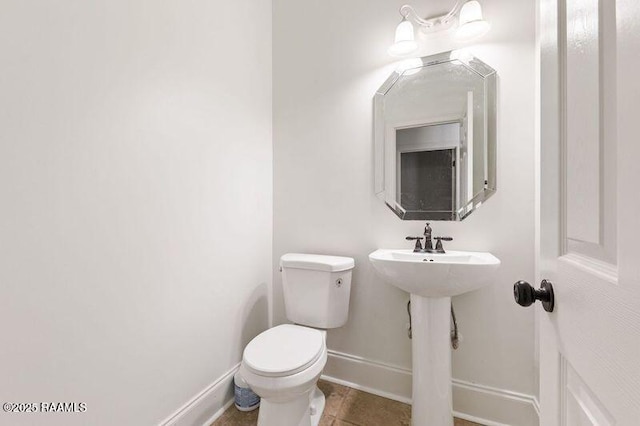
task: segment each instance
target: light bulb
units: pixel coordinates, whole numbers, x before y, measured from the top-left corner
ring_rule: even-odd
[[[480,3],[476,0],[468,0],[462,7],[460,11],[459,18],[459,22],[461,26],[469,22],[475,21],[483,19],[482,13],[482,9]]]
[[[487,33],[490,29],[490,25],[487,21],[483,19],[481,4],[476,0],[469,0],[461,8],[459,16],[459,27],[456,33],[456,38],[460,40],[470,40],[481,36]]]
[[[402,56],[411,53],[417,49],[417,44],[415,40],[414,29],[412,23],[404,18],[396,28],[395,35],[394,44],[388,49],[388,53],[392,56]]]

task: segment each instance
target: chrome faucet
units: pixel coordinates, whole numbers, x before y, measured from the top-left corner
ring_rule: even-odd
[[[454,239],[451,237],[438,237],[432,238],[432,229],[429,223],[427,223],[424,229],[424,235],[425,243],[423,248],[422,243],[422,237],[416,236],[417,237],[409,236],[406,237],[407,240],[414,240],[416,241],[413,253],[445,253],[442,243],[442,241],[451,241]],[[437,240],[435,248],[433,246],[433,239]]]

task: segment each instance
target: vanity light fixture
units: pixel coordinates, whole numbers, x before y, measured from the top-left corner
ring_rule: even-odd
[[[415,37],[414,27],[411,20],[418,24],[423,33],[431,33],[446,30],[456,25],[456,16],[459,25],[456,31],[456,40],[467,41],[479,37],[487,33],[491,25],[483,18],[481,5],[478,0],[458,0],[452,10],[446,15],[429,18],[421,18],[411,5],[403,5],[400,9],[402,20],[396,29],[394,43],[387,51],[391,56],[400,57],[407,55],[415,51],[418,47]]]

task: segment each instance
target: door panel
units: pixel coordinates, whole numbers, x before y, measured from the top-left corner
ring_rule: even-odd
[[[601,209],[600,186],[601,181],[600,154],[601,148],[600,121],[600,48],[598,0],[575,0],[566,3],[566,57],[565,62],[566,76],[565,80],[566,100],[566,158],[571,158],[566,163],[566,226],[567,238],[597,245],[601,244]]]
[[[564,103],[561,113],[564,132],[562,137],[565,202],[564,212],[565,251],[580,253],[592,258],[611,263],[616,263],[616,78],[615,3],[610,1],[586,0],[558,1],[560,21],[559,40],[559,52],[561,56],[561,93]]]
[[[566,419],[564,425],[571,426],[610,426],[615,424],[613,419],[606,409],[576,372],[566,360],[567,359],[561,358],[561,381],[564,391],[562,398],[561,410],[565,413],[563,417]]]

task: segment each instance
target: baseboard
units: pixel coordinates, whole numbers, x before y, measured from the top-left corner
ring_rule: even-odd
[[[381,390],[345,380],[340,379],[324,374],[320,377],[323,380],[341,385],[359,390],[389,399],[405,403],[411,405],[411,399],[400,396],[386,392]]]
[[[537,401],[534,396],[460,380],[452,379],[454,416],[488,426],[538,426],[538,416],[536,410]],[[368,359],[350,354],[329,350],[328,362],[323,375],[323,379],[405,403],[411,403],[411,369]]]
[[[331,381],[387,398],[406,403],[411,403],[411,370],[406,368],[332,350],[329,350],[327,363],[323,372],[325,380]]]
[[[208,426],[219,417],[223,414],[226,409],[232,404],[234,399],[233,390],[233,376],[241,365],[238,363],[233,367],[212,383],[192,398],[175,412],[159,424],[159,426]]]
[[[460,380],[452,379],[454,413],[457,417],[489,426],[538,426],[539,419],[535,409],[535,397],[531,395]]]
[[[454,410],[452,415],[457,418],[465,420],[485,426],[512,426],[506,424],[497,422],[490,420],[484,419],[474,416],[459,412]]]

